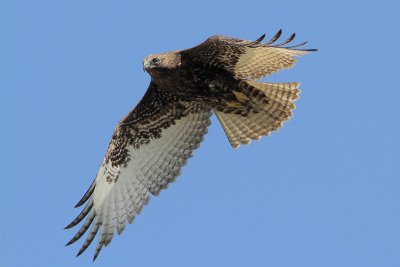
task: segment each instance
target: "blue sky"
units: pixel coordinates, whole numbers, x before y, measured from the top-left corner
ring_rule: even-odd
[[[202,1],[192,2],[172,0],[163,2],[144,1],[1,1],[0,6],[0,101],[1,138],[0,163],[1,172],[0,201],[0,266],[249,266],[325,266],[384,266],[400,266],[400,173],[399,169],[400,131],[398,115],[399,87],[400,1],[293,1]],[[74,258],[82,242],[68,247],[63,246],[76,231],[63,229],[80,211],[73,208],[92,181],[99,167],[115,125],[138,101],[147,89],[149,76],[142,71],[141,59],[148,54],[192,47],[214,34],[223,34],[253,40],[265,32],[269,37],[281,28],[288,35],[296,31],[299,42],[309,40],[308,48],[320,48],[319,52],[301,58],[295,68],[267,78],[271,81],[301,81],[303,90],[293,119],[278,133],[234,151],[231,147],[215,117],[205,141],[174,184],[150,201],[133,225],[129,225],[122,236],[117,236],[92,265],[93,245],[80,258]]]

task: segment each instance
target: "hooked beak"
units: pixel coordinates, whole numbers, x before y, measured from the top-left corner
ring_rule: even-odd
[[[153,67],[154,67],[151,60],[148,59],[151,58],[151,54],[147,56],[143,59],[142,63],[143,61],[143,70],[146,71],[147,71]]]

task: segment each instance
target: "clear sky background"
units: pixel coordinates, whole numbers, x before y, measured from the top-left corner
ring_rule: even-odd
[[[0,103],[1,139],[0,162],[0,267],[49,266],[243,266],[311,267],[400,266],[400,155],[399,98],[400,1],[322,1],[318,0],[254,1],[94,1],[15,1],[0,2]],[[77,231],[62,229],[81,211],[72,208],[86,190],[97,172],[116,123],[139,101],[148,86],[149,76],[142,71],[142,59],[148,54],[192,47],[214,34],[223,34],[253,40],[265,32],[270,37],[281,28],[288,37],[293,31],[298,34],[298,42],[309,40],[308,48],[320,48],[319,52],[301,58],[295,68],[266,79],[272,81],[302,81],[302,91],[294,117],[280,132],[236,150],[232,149],[215,117],[204,142],[176,182],[151,202],[121,236],[117,236],[92,265],[93,245],[80,258],[74,258],[82,242],[67,247],[63,246]]]

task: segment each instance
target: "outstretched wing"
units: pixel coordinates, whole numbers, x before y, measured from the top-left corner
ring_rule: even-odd
[[[164,93],[151,83],[147,92],[136,108],[127,115],[118,125],[114,133],[107,152],[96,178],[77,206],[78,207],[87,202],[86,206],[73,222],[65,228],[71,228],[87,217],[81,228],[67,245],[71,244],[83,236],[92,224],[88,235],[78,254],[83,253],[91,243],[98,232],[100,233],[94,257],[96,258],[103,246],[107,246],[112,240],[115,230],[121,234],[125,227],[127,221],[132,224],[135,214],[139,214],[143,206],[148,203],[150,194],[156,195],[178,176],[182,167],[191,156],[193,151],[200,145],[210,123],[211,110],[200,103],[182,101]]]
[[[221,35],[212,36],[200,45],[180,52],[193,60],[204,64],[222,68],[240,78],[247,79],[258,79],[264,77],[280,70],[292,67],[296,61],[293,57],[301,56],[317,49],[301,49],[297,48],[306,44],[306,42],[292,46],[285,46],[295,38],[295,33],[284,41],[277,44],[275,43],[283,33],[281,29],[272,39],[265,43],[261,43],[265,36],[264,35],[254,41],[243,40]]]

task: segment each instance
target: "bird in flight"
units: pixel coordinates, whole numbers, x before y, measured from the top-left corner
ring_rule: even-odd
[[[317,50],[301,48],[306,42],[297,45],[287,46],[295,38],[295,33],[282,42],[277,42],[282,33],[281,29],[273,38],[263,44],[264,34],[254,42],[220,35],[212,36],[199,45],[189,49],[149,55],[143,60],[143,67],[151,76],[150,84],[145,94],[136,107],[121,120],[116,127],[104,159],[95,179],[76,207],[87,203],[79,215],[66,228],[74,227],[86,218],[80,229],[66,245],[70,245],[79,239],[91,228],[77,256],[85,252],[99,231],[99,236],[93,260],[95,260],[103,246],[107,246],[113,238],[115,231],[120,234],[124,231],[127,222],[132,223],[135,217],[149,201],[150,195],[157,195],[177,178],[182,168],[202,141],[210,123],[210,116],[214,113],[221,124],[232,147],[236,148],[241,144],[246,144],[279,129],[292,115],[292,111],[295,107],[294,102],[299,96],[299,82],[274,83],[257,81],[261,78],[281,70],[292,67],[296,61],[294,58]]]

